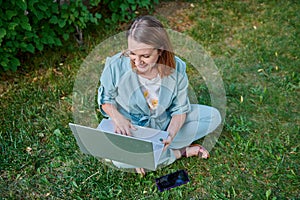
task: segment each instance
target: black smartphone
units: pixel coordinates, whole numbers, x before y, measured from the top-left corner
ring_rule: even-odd
[[[179,170],[179,171],[163,176],[159,178],[156,178],[156,184],[160,192],[179,186],[183,184],[185,184],[190,181],[189,180],[187,172],[184,170]]]

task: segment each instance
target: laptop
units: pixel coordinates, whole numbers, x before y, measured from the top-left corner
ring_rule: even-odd
[[[163,150],[164,145],[161,141],[161,139],[166,139],[168,135],[168,132],[144,127],[136,126],[137,130],[132,132],[133,137],[114,133],[113,124],[110,119],[103,119],[96,129],[76,124],[69,123],[69,125],[80,149],[83,153],[99,158],[109,159],[116,163],[121,163],[130,166],[152,170],[156,170],[158,162]]]

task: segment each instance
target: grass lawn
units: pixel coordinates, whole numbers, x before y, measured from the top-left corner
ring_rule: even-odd
[[[170,28],[181,31],[190,36],[205,48],[214,60],[222,75],[226,91],[227,103],[227,110],[224,128],[218,142],[211,152],[211,158],[207,160],[199,160],[195,157],[182,159],[167,167],[155,172],[150,172],[142,178],[136,174],[119,171],[108,166],[93,157],[84,155],[80,151],[67,124],[73,121],[72,112],[72,92],[76,74],[83,60],[96,45],[113,33],[100,27],[89,31],[86,35],[86,42],[84,46],[69,45],[61,49],[51,49],[27,58],[21,69],[16,74],[1,72],[0,93],[1,102],[0,119],[0,199],[156,199],[300,199],[299,119],[300,83],[300,3],[296,1],[257,1],[225,1],[217,0],[194,3],[164,3],[158,7],[167,9],[171,13],[155,12],[157,16]],[[157,188],[154,179],[180,169],[187,169],[191,180],[188,184],[160,193]],[[209,93],[205,84],[192,73],[188,73],[195,91],[199,92],[199,103],[210,103]],[[175,5],[175,9],[168,9],[168,5]]]

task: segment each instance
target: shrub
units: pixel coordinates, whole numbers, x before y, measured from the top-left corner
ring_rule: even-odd
[[[148,10],[150,10],[153,8],[153,4],[155,4],[159,3],[159,0],[105,0],[103,3],[107,5],[110,12],[109,15],[111,16],[107,18],[106,17],[105,22],[109,24],[115,24],[119,22],[125,22],[132,19],[137,16],[136,15],[136,10],[139,9],[144,8]]]
[[[19,57],[23,53],[34,53],[37,51],[41,51],[46,47],[61,46],[64,40],[68,40],[71,33],[79,32],[79,40],[81,40],[81,30],[85,29],[89,23],[98,24],[99,20],[103,19],[103,15],[109,18],[103,20],[107,23],[116,23],[128,20],[135,16],[135,12],[137,8],[143,8],[150,9],[153,3],[158,3],[158,0],[151,1],[141,0],[127,0],[123,1],[119,0],[59,0],[49,0],[45,1],[39,0],[11,0],[9,1],[0,1],[0,10],[2,14],[0,16],[0,64],[3,69],[15,71],[21,65]]]

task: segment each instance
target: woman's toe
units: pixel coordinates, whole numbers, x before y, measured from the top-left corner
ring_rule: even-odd
[[[198,147],[200,147],[199,152],[200,156],[205,159],[209,158],[209,153],[204,147],[200,146]]]

